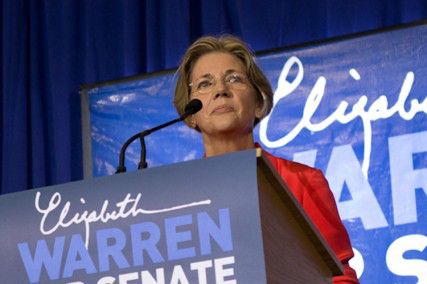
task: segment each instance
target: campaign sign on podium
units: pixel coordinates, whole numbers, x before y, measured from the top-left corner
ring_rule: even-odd
[[[6,195],[0,197],[0,265],[1,283],[237,283],[266,283],[263,249],[257,188],[256,161],[255,150],[251,150],[224,156],[188,162],[156,168],[42,188]]]

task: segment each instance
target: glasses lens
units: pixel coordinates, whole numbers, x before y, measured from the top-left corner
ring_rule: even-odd
[[[236,72],[227,75],[220,80],[229,88],[232,89],[245,89],[247,85],[248,80],[246,76],[241,73]],[[202,78],[189,85],[192,93],[198,93],[202,94],[211,93],[216,85],[217,84],[217,80],[213,78]]]

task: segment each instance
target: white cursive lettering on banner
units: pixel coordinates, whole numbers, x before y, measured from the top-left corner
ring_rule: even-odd
[[[147,210],[139,207],[142,194],[138,193],[134,199],[129,192],[125,198],[109,208],[110,200],[104,200],[99,211],[95,210],[86,210],[77,213],[69,214],[72,205],[70,200],[61,205],[62,199],[60,192],[56,192],[52,195],[46,208],[41,208],[40,203],[41,192],[37,192],[35,198],[35,208],[42,216],[40,223],[40,232],[45,235],[49,235],[61,228],[65,228],[83,223],[85,227],[85,242],[86,248],[88,248],[90,233],[90,224],[98,222],[106,223],[110,221],[114,221],[120,219],[125,219],[131,216],[134,217],[143,214],[155,214],[174,211],[186,208],[204,205],[208,205],[212,202],[209,199],[176,206],[168,208],[153,210]],[[47,225],[47,218],[54,212],[60,212],[55,224],[51,225]],[[86,201],[81,197],[80,202],[85,205]]]
[[[362,95],[349,111],[349,103],[343,99],[331,114],[322,121],[315,123],[311,121],[324,96],[327,79],[322,76],[319,77],[313,87],[305,103],[301,118],[295,127],[282,137],[274,141],[270,140],[267,136],[268,123],[278,101],[293,93],[300,84],[304,75],[304,71],[302,63],[299,58],[292,56],[286,62],[279,77],[278,86],[274,94],[274,105],[270,114],[261,121],[259,131],[259,136],[262,143],[270,148],[279,148],[286,145],[298,136],[298,135],[304,128],[313,132],[319,132],[325,130],[335,122],[346,124],[358,118],[362,120],[364,135],[364,149],[362,165],[363,174],[367,179],[369,167],[372,143],[372,122],[377,120],[389,118],[397,113],[404,120],[412,120],[417,113],[422,112],[427,113],[427,97],[421,102],[417,99],[411,99],[409,110],[405,110],[405,104],[412,88],[415,77],[414,72],[409,71],[406,75],[400,90],[398,98],[395,104],[389,107],[388,99],[385,95],[381,95],[368,106],[368,96]],[[288,78],[291,68],[296,65],[297,73],[294,79],[289,83]],[[349,72],[352,77],[356,80],[360,80],[360,75],[353,67]]]

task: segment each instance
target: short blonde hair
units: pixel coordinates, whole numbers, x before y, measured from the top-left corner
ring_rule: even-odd
[[[254,88],[256,92],[256,101],[261,107],[261,115],[260,119],[268,115],[272,108],[273,104],[273,94],[271,86],[269,82],[259,67],[256,65],[253,53],[245,43],[237,37],[228,35],[218,37],[206,36],[200,38],[191,45],[187,50],[177,71],[177,81],[174,98],[174,105],[179,115],[183,115],[185,107],[188,103],[190,99],[190,93],[191,91],[189,86],[192,70],[197,60],[202,56],[208,53],[215,52],[222,52],[229,53],[237,57],[244,65],[247,77]],[[188,117],[185,123],[190,126]],[[256,118],[255,125],[260,121]]]

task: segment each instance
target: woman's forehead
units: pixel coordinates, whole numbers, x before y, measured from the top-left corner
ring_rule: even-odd
[[[244,72],[245,68],[241,60],[234,55],[230,53],[224,52],[212,52],[203,55],[197,59],[192,69],[191,76],[194,78],[203,76],[210,75],[214,76],[219,74],[223,74],[230,70],[240,72]]]

